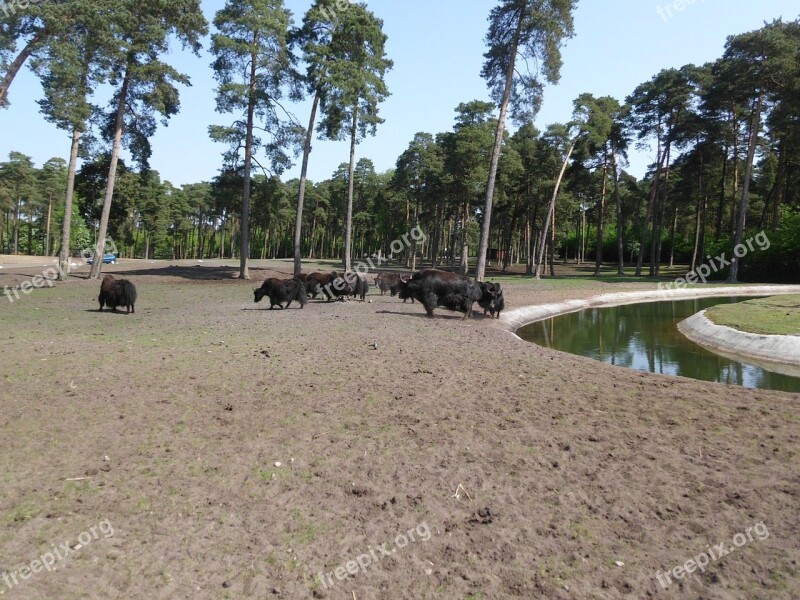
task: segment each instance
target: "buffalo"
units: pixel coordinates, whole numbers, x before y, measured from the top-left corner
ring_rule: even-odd
[[[405,299],[410,298],[420,301],[423,305],[429,317],[434,317],[434,308],[439,307],[464,313],[464,319],[471,318],[473,305],[477,301],[482,300],[483,294],[480,286],[469,278],[458,274],[432,269],[427,269],[415,274],[407,281],[401,281],[400,288],[400,298]]]
[[[308,302],[305,285],[302,281],[297,278],[283,280],[274,278],[268,278],[263,282],[261,287],[254,290],[254,300],[257,304],[267,295],[270,301],[270,310],[273,310],[276,304],[280,309],[288,308],[293,301],[297,301],[302,309]],[[287,306],[282,306],[285,301]]]
[[[480,307],[484,309],[484,316],[489,312],[492,318],[500,318],[500,313],[505,307],[503,292],[500,283],[486,283],[482,282],[478,284],[481,288],[482,296],[478,303]]]
[[[351,289],[350,296],[357,297],[363,302],[368,291],[369,287],[369,283],[366,277],[355,272],[348,272],[343,275],[343,277]]]
[[[401,276],[397,274],[389,273],[379,273],[375,278],[375,285],[379,288],[381,295],[384,295],[386,291],[390,292],[391,296],[395,296],[399,292]]]
[[[317,291],[321,291],[325,296],[328,302],[337,299],[344,301],[346,297],[353,294],[353,289],[347,279],[334,271],[330,275],[328,282],[324,284],[320,282],[317,287]]]
[[[304,280],[307,294],[315,300],[317,296],[321,291],[321,287],[328,284],[332,280],[332,275],[320,272],[317,272],[306,275]]]
[[[335,271],[328,273],[313,273],[307,276],[305,285],[307,293],[314,299],[321,293],[325,295],[326,299],[330,301],[335,298],[346,296],[352,294],[352,289],[348,283]]]
[[[413,276],[401,276],[399,279],[397,295],[401,300],[402,298],[404,305],[409,298],[414,305],[415,300],[411,291],[406,284],[411,280]]]
[[[135,314],[135,304],[137,297],[136,289],[133,283],[125,279],[117,279],[110,275],[105,275],[101,285],[100,293],[98,298],[99,304],[99,311],[102,311],[106,304],[111,310],[116,311],[117,306],[126,306],[126,314]]]

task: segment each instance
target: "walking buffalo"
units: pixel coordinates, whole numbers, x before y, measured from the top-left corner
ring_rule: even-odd
[[[322,292],[322,288],[333,280],[334,274],[328,273],[315,272],[307,275],[305,280],[306,292],[311,298],[316,299],[317,295]]]
[[[399,292],[401,276],[397,274],[389,273],[379,273],[375,278],[375,284],[380,290],[382,296],[388,291],[390,292],[391,296],[395,296]]]
[[[354,272],[348,272],[343,275],[343,277],[351,289],[350,295],[354,297],[359,297],[361,301],[364,301],[369,288],[369,283],[365,276],[359,274]]]
[[[99,311],[103,310],[104,305],[107,305],[111,310],[116,311],[117,306],[126,306],[126,314],[135,313],[135,304],[137,297],[136,287],[129,281],[125,279],[117,279],[110,275],[105,275],[101,285],[100,293],[98,298],[99,304]]]
[[[261,287],[254,290],[254,300],[257,304],[267,295],[270,300],[270,310],[273,310],[276,304],[282,309],[289,307],[293,301],[299,302],[301,309],[308,303],[308,298],[306,292],[305,284],[297,278],[283,280],[274,278],[268,278],[263,282]],[[287,303],[285,307],[281,304]]]
[[[496,316],[499,320],[501,311],[505,308],[503,293],[500,283],[486,283],[482,282],[478,284],[481,288],[482,296],[478,303],[480,307],[484,309],[484,316],[488,311],[493,319]]]
[[[405,299],[410,298],[420,301],[423,305],[429,317],[434,317],[434,308],[440,307],[465,313],[463,319],[472,318],[472,310],[474,302],[481,300],[483,296],[481,287],[469,278],[458,274],[432,269],[427,269],[415,274],[407,281],[401,281],[400,288],[400,298]]]

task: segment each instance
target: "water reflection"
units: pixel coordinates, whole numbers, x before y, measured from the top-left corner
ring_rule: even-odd
[[[740,385],[745,387],[800,392],[800,378],[774,373],[759,367],[739,362],[713,354],[685,338],[677,329],[677,323],[702,310],[718,304],[738,302],[750,298],[704,298],[684,301],[645,303],[614,307],[590,309],[541,321],[522,328],[516,333],[523,339],[554,349],[588,357],[611,364],[653,373],[688,377],[701,380]]]

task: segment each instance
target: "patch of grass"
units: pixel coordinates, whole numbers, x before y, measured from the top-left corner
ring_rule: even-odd
[[[36,504],[30,503],[24,503],[15,507],[11,510],[7,512],[5,520],[7,524],[19,523],[33,518],[39,514],[41,510]]]
[[[726,326],[745,332],[767,335],[800,335],[800,295],[786,295],[750,300],[735,304],[721,304],[707,310],[706,315],[711,321],[718,325]]]
[[[64,496],[68,496],[72,494],[80,495],[86,493],[99,491],[90,481],[86,480],[85,481],[73,482],[65,482],[62,493]]]

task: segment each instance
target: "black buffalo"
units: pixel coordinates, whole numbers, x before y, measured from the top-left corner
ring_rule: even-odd
[[[99,304],[99,311],[103,310],[104,305],[115,311],[117,306],[126,306],[126,314],[135,313],[135,304],[137,297],[136,289],[133,283],[125,279],[117,279],[110,275],[105,275],[101,285],[100,293],[98,298]]]
[[[307,276],[306,281],[306,291],[314,300],[321,292],[328,301],[352,294],[352,287],[335,271],[329,273],[313,273]]]
[[[263,282],[261,287],[254,290],[254,301],[258,304],[265,296],[269,297],[270,303],[270,310],[273,310],[276,304],[281,309],[288,308],[294,300],[299,302],[301,310],[308,302],[308,298],[306,292],[305,284],[297,278],[283,280],[274,278],[268,278]],[[287,306],[282,306],[285,301]]]
[[[479,285],[481,289],[482,296],[478,303],[480,307],[484,309],[484,316],[489,312],[492,317],[500,318],[500,313],[505,307],[503,292],[500,283],[487,283],[481,282]]]
[[[404,304],[409,298],[414,305],[415,299],[406,285],[413,276],[414,275],[410,276],[401,276],[398,285],[398,297],[403,300]]]
[[[474,302],[481,300],[483,294],[479,285],[467,277],[454,273],[431,269],[427,269],[415,274],[407,281],[401,281],[400,298],[405,299],[410,298],[420,301],[423,305],[429,317],[434,317],[434,308],[439,307],[464,313],[464,319],[471,318]]]
[[[345,297],[353,294],[353,288],[348,282],[346,278],[334,271],[330,275],[328,282],[324,284],[320,282],[317,288],[318,291],[323,293],[328,301],[331,301],[335,299],[345,300]]]
[[[348,272],[343,275],[343,277],[351,289],[350,296],[357,297],[363,302],[369,289],[369,283],[365,276],[362,275],[355,272]]]
[[[307,294],[315,300],[317,296],[321,291],[321,287],[328,284],[332,278],[333,275],[319,272],[315,272],[305,276],[305,285]]]

